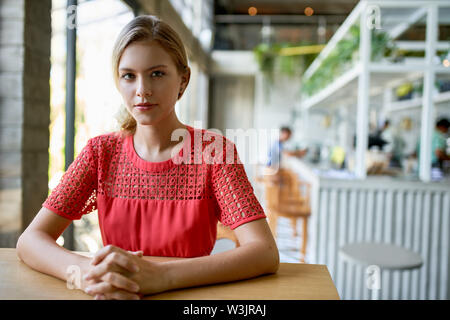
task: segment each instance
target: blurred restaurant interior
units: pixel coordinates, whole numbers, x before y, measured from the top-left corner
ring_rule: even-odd
[[[450,138],[448,129],[450,116],[450,1],[440,0],[253,0],[67,0],[23,1],[0,0],[0,247],[15,247],[18,237],[31,221],[72,160],[92,137],[119,129],[116,119],[122,103],[112,78],[109,59],[114,40],[121,29],[136,15],[155,14],[174,27],[186,44],[192,75],[186,93],[175,107],[181,122],[198,128],[217,129],[234,142],[257,197],[265,211],[280,252],[280,262],[326,264],[341,299],[370,299],[372,291],[366,284],[366,264],[377,264],[371,258],[382,258],[379,299],[450,299]],[[70,250],[96,252],[102,245],[97,213],[93,212],[74,222],[57,241]],[[218,239],[212,254],[233,248],[238,244],[231,231],[219,224]],[[362,258],[347,245],[382,244],[404,251],[399,255],[367,249]],[[76,27],[68,31],[67,7],[77,4]],[[273,155],[272,144],[278,147],[278,161],[267,162]],[[413,266],[407,263],[410,257],[420,257],[420,263]],[[68,101],[73,101],[73,109],[68,109]]]

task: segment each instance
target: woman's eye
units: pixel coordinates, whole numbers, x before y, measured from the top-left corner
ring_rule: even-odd
[[[135,77],[130,73],[125,73],[127,74],[122,75],[122,79],[123,78],[127,80],[133,78],[131,77]]]
[[[152,72],[151,76],[154,77],[161,77],[165,74],[163,72],[159,71],[156,71]]]

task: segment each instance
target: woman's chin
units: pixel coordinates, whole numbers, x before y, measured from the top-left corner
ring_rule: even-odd
[[[136,121],[139,125],[144,125],[142,126],[149,125],[153,125],[159,122],[160,121],[159,117],[151,116],[138,115],[134,117]]]

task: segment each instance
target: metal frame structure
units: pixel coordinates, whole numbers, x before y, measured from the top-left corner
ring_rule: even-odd
[[[418,1],[414,0],[409,1],[361,0],[335,34],[321,53],[306,71],[304,75],[304,79],[311,77],[321,64],[324,59],[331,53],[338,43],[346,34],[352,25],[359,20],[360,28],[360,58],[354,67],[336,79],[329,85],[311,97],[304,98],[301,102],[301,108],[307,110],[322,103],[326,99],[335,95],[343,88],[351,84],[357,88],[357,141],[355,162],[355,174],[358,179],[366,179],[365,157],[367,148],[368,120],[368,114],[370,98],[374,91],[378,94],[389,84],[377,84],[372,85],[372,76],[381,76],[385,73],[390,75],[394,74],[397,82],[401,79],[405,79],[405,74],[415,73],[415,77],[419,76],[424,78],[424,91],[422,99],[422,114],[420,160],[420,169],[419,176],[422,181],[427,182],[431,180],[431,137],[434,124],[435,105],[436,100],[433,94],[433,85],[437,73],[450,74],[450,68],[435,64],[433,60],[438,48],[449,48],[448,43],[438,41],[439,8],[450,8],[450,2],[443,0]],[[387,31],[394,40],[403,33],[413,24],[417,22],[426,15],[426,41],[408,42],[401,42],[402,46],[411,46],[416,50],[425,49],[425,58],[419,63],[409,64],[379,63],[370,61],[371,47],[371,33],[367,23],[373,8],[390,10],[396,8],[409,9],[418,8],[408,17]]]
[[[67,55],[66,62],[66,98],[65,111],[66,115],[65,132],[65,172],[74,160],[74,149],[75,127],[75,102],[76,58],[76,41],[77,33],[76,20],[75,25],[71,26],[69,24],[69,15],[72,14],[71,8],[78,5],[78,0],[67,0],[67,15],[66,23],[67,21],[66,31],[67,35],[66,46]],[[72,222],[64,233],[64,240],[65,238],[64,246],[70,250],[75,250],[74,237],[74,226]]]

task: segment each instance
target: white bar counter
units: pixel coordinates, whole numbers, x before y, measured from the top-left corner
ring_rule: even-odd
[[[309,224],[309,242],[307,252],[307,263],[326,264],[342,299],[370,299],[370,292],[366,285],[367,277],[363,268],[344,263],[338,256],[338,249],[348,243],[364,241],[396,244],[412,250],[421,255],[425,263],[420,269],[409,271],[382,271],[380,299],[450,299],[450,179],[426,183],[416,179],[400,178],[385,176],[369,176],[363,180],[346,178],[344,173],[334,178],[327,177],[324,171],[317,170],[313,164],[287,156],[282,165],[298,173],[299,178],[310,182],[312,186],[311,197],[312,214]]]

